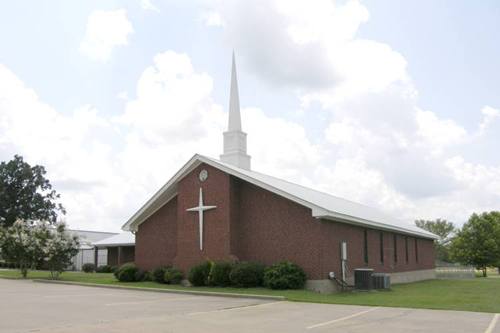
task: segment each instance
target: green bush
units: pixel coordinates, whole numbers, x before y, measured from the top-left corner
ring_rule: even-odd
[[[208,261],[203,263],[193,266],[190,270],[188,274],[188,279],[190,283],[194,286],[206,286],[208,282],[208,277],[211,270],[212,263]]]
[[[168,268],[171,268],[167,266],[161,266],[154,269],[153,268],[152,275],[153,281],[160,283],[165,283],[164,278],[165,273]]]
[[[95,271],[95,265],[92,263],[86,263],[82,265],[82,271],[86,273],[91,273]]]
[[[295,264],[288,261],[284,261],[267,268],[264,273],[264,286],[273,289],[299,289],[303,288],[306,281],[306,275],[301,267]]]
[[[131,282],[138,281],[135,279],[140,278],[139,270],[134,263],[125,263],[116,270],[114,274],[119,281],[124,282]]]
[[[165,270],[164,278],[163,279],[165,283],[170,284],[180,284],[183,278],[183,273],[179,270],[175,268],[171,267]]]
[[[230,273],[233,267],[233,264],[229,262],[215,262],[211,267],[208,279],[208,285],[213,286],[226,287],[231,284],[230,277]]]
[[[108,265],[101,265],[96,268],[96,272],[99,273],[112,273],[112,267]]]
[[[153,281],[153,276],[151,271],[146,271],[145,270],[144,275],[143,281]]]
[[[134,281],[137,282],[146,281],[146,280],[148,276],[148,272],[143,270],[139,268],[138,268],[135,274],[135,278]]]
[[[234,265],[231,271],[229,276],[231,284],[236,287],[244,287],[244,288],[261,286],[263,281],[263,277],[265,266],[259,263],[249,262],[239,262]]]

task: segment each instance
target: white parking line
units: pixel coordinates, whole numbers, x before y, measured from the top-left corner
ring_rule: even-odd
[[[85,297],[104,296],[116,296],[116,294],[112,294],[110,293],[106,294],[100,293],[88,293],[84,294],[69,294],[51,295],[45,295],[42,297],[47,298],[58,298],[77,297]]]
[[[500,313],[499,315],[498,313],[494,315],[488,327],[484,333],[492,333],[497,323],[499,316],[500,318]]]
[[[377,309],[378,309],[378,307],[374,307],[367,310],[363,311],[347,316],[343,317],[333,320],[327,322],[319,323],[308,327],[305,329],[314,329],[320,327],[347,320],[373,311]]]
[[[271,305],[279,303],[281,303],[284,301],[278,301],[274,302],[264,303],[245,305],[228,308],[212,310],[208,311],[196,312],[189,313],[186,315],[192,316],[211,313],[217,313],[231,311],[239,310],[252,309],[258,307]]]
[[[198,299],[198,297],[183,297],[181,298],[159,298],[150,300],[140,301],[119,302],[108,303],[104,305],[107,306],[111,306],[130,305],[143,304],[156,302],[163,301],[172,301],[187,300]]]

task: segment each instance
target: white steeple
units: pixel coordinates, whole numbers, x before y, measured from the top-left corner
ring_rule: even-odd
[[[250,157],[246,152],[246,133],[242,132],[239,102],[239,98],[235,60],[235,56],[233,51],[232,58],[231,85],[230,90],[229,113],[228,130],[223,133],[224,138],[223,153],[220,157],[221,161],[248,170],[250,169]]]

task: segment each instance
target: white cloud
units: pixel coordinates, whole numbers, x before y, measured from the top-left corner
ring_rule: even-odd
[[[215,11],[206,11],[201,14],[201,19],[204,24],[210,27],[223,27],[224,23],[219,13]]]
[[[91,13],[88,18],[85,35],[80,45],[80,51],[92,60],[105,62],[110,59],[114,48],[118,46],[124,46],[128,44],[128,37],[134,30],[131,23],[128,19],[126,9],[118,9],[106,11],[102,10],[97,10]]]
[[[358,27],[369,19],[369,10],[357,1],[350,1],[340,4],[329,1],[317,1],[313,6],[297,1],[274,0],[250,5],[240,1],[218,1],[212,7],[226,23],[223,30],[229,44],[235,47],[242,62],[263,81],[296,88],[304,117],[313,122],[317,117],[313,112],[318,102],[323,111],[329,112],[330,116],[324,124],[324,138],[315,138],[317,154],[313,154],[317,167],[311,167],[304,163],[288,173],[305,175],[301,181],[358,200],[370,203],[409,219],[421,217],[443,217],[463,221],[474,207],[493,207],[491,197],[500,199],[494,190],[488,187],[488,205],[466,204],[459,198],[463,195],[473,196],[479,189],[461,180],[458,173],[449,168],[462,169],[469,163],[451,165],[449,161],[454,155],[464,159],[474,147],[483,146],[486,139],[475,135],[453,119],[442,119],[438,110],[424,111],[418,106],[418,92],[407,71],[407,62],[404,56],[382,42],[357,38]],[[486,106],[482,111],[483,117],[479,127],[480,133],[485,133],[499,116],[498,111]],[[494,172],[485,172],[483,176],[491,182]],[[485,165],[477,164],[477,170],[481,170]],[[449,209],[461,206],[460,210]]]
[[[314,6],[288,1],[241,3],[220,3],[204,13],[205,24],[219,26],[245,65],[263,81],[294,88],[297,93],[298,118],[319,124],[319,118],[312,107],[319,107],[327,119],[320,119],[324,132],[312,139],[304,124],[265,114],[266,110],[247,106],[248,102],[242,101],[243,128],[248,134],[248,148],[254,169],[381,208],[403,219],[444,217],[461,223],[473,211],[492,209],[500,201],[500,167],[472,160],[466,155],[465,146],[481,147],[494,130],[499,111],[485,106],[478,128],[482,135],[469,131],[453,119],[443,119],[438,110],[424,111],[418,106],[418,92],[407,72],[406,58],[386,44],[357,38],[357,30],[369,17],[368,9],[355,0],[340,5],[321,0]],[[227,115],[222,107],[213,101],[214,81],[210,75],[194,67],[188,55],[171,51],[158,53],[139,76],[135,92],[119,93],[124,109],[112,118],[104,117],[93,106],[83,106],[67,116],[56,111],[5,67],[0,66],[0,144],[3,159],[10,158],[15,151],[25,155],[30,162],[46,165],[50,176],[62,194],[68,210],[68,221],[72,226],[115,230],[195,152],[217,157],[222,149],[222,132],[225,127]],[[126,44],[132,25],[120,44],[114,44],[101,59],[108,58],[114,46]]]
[[[500,119],[500,110],[496,109],[493,108],[489,106],[485,106],[481,111],[483,118],[480,124],[479,129],[479,135],[483,135],[486,131],[492,124],[496,120]]]
[[[106,215],[113,214],[112,210],[107,211],[114,199],[110,184],[119,184],[116,179],[110,154],[111,148],[103,136],[113,135],[108,121],[100,116],[92,106],[82,106],[66,117],[42,101],[34,91],[26,86],[12,71],[0,64],[0,160],[10,160],[15,153],[23,155],[30,164],[41,164],[47,167],[49,178],[62,195],[61,201],[71,213],[68,217],[68,222],[86,223],[99,229],[116,228]],[[78,184],[78,187],[65,188],[71,184]],[[60,190],[58,183],[62,184]],[[108,185],[108,191],[104,191]]]
[[[158,13],[160,12],[158,8],[153,4],[151,0],[140,0],[140,4],[143,9],[148,10],[154,11]]]
[[[418,133],[435,151],[439,151],[446,146],[459,143],[464,140],[467,134],[466,130],[462,127],[456,124],[453,120],[447,119],[439,119],[437,115],[429,111],[418,110],[416,114],[416,119],[418,127]]]

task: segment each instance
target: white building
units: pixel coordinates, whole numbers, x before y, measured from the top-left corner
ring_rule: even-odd
[[[84,263],[95,263],[95,255],[96,255],[93,243],[110,237],[118,234],[117,233],[105,232],[92,231],[80,230],[69,230],[70,233],[79,237],[80,239],[80,246],[79,251],[77,255],[73,257],[72,262],[70,269],[75,270],[81,270]],[[103,249],[98,252],[97,266],[104,265],[107,263],[107,250]]]

